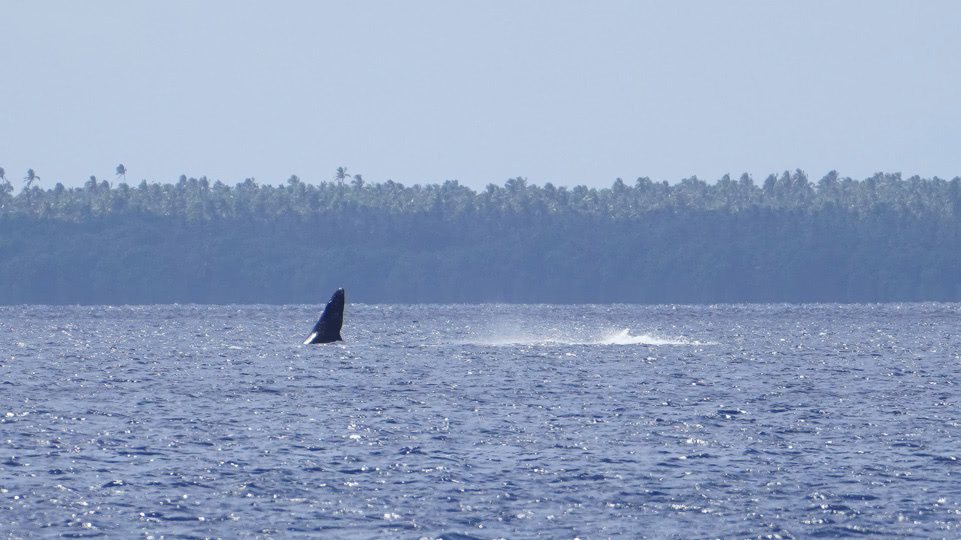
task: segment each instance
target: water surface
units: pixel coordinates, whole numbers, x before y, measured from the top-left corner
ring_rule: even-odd
[[[262,306],[0,307],[0,532],[6,538],[569,538],[961,538],[960,304],[658,306],[444,305],[347,305],[343,344],[301,346],[323,306]]]

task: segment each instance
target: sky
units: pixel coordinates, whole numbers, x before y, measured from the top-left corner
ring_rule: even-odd
[[[281,184],[294,174],[309,184],[332,180],[339,165],[373,183],[390,179],[410,186],[455,180],[476,190],[520,176],[537,185],[608,187],[619,176],[629,183],[641,176],[673,183],[692,176],[709,181],[748,172],[759,184],[769,174],[802,168],[814,182],[830,170],[859,180],[880,171],[949,179],[961,174],[961,4],[953,0],[708,1],[582,0],[394,1],[96,0],[0,0],[0,168],[19,187],[28,168],[34,169],[42,187],[82,185],[91,175],[115,182],[117,164],[125,164],[128,182],[175,182],[181,174],[236,184],[251,176],[261,183]]]

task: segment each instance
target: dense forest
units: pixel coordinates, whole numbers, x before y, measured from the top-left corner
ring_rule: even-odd
[[[337,179],[314,186],[293,176],[282,186],[257,184],[252,178],[233,186],[203,178],[181,177],[177,183],[110,184],[92,177],[83,188],[40,188],[32,170],[18,193],[4,177],[0,183],[0,304],[38,303],[129,304],[154,303],[322,303],[336,287],[345,287],[352,302],[598,302],[663,303],[961,301],[961,180],[926,179],[881,173],[861,181],[840,177],[834,171],[813,183],[801,170],[770,176],[759,185],[748,175],[708,182],[693,177],[674,184],[639,178],[631,184],[618,179],[608,188],[536,186],[519,177],[477,192],[455,182],[407,186],[395,182],[369,183],[340,171]]]

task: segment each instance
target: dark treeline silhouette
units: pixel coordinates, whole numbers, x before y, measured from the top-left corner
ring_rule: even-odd
[[[801,170],[770,176],[759,186],[746,174],[736,180],[726,176],[711,184],[693,177],[674,184],[641,178],[630,184],[617,179],[610,188],[533,186],[520,176],[477,192],[457,183],[405,186],[396,182],[366,183],[359,174],[351,178],[344,169],[336,181],[310,185],[293,176],[282,186],[260,185],[249,179],[235,186],[182,176],[176,184],[111,185],[92,177],[83,188],[25,188],[15,195],[11,183],[0,184],[0,303],[321,303],[338,287],[345,287],[352,302],[622,302],[655,303],[960,301],[961,293],[961,180],[925,179],[882,173],[863,180],[843,179],[833,172],[813,184]]]

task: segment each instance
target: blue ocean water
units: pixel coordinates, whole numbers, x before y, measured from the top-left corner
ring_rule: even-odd
[[[507,538],[961,538],[961,304],[868,305],[586,306],[522,305],[347,305],[343,344],[301,346],[323,306],[256,306],[0,307],[0,538],[419,538],[457,540]]]

